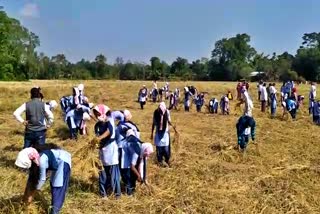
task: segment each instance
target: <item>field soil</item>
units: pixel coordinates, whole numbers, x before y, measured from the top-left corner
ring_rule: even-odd
[[[113,213],[245,213],[320,213],[320,128],[312,124],[308,111],[308,85],[298,85],[298,93],[304,95],[306,99],[297,116],[297,122],[290,119],[281,120],[282,108],[278,106],[276,119],[270,119],[270,109],[265,113],[260,113],[260,105],[257,99],[257,85],[253,82],[250,86],[250,93],[254,101],[254,117],[257,124],[256,139],[257,145],[250,143],[246,155],[240,154],[235,147],[237,143],[235,124],[242,113],[243,107],[235,109],[237,101],[231,101],[231,115],[210,115],[204,106],[201,113],[197,113],[194,105],[189,113],[184,112],[182,101],[178,110],[171,110],[172,121],[176,126],[180,135],[176,136],[171,128],[172,156],[172,168],[159,168],[155,162],[155,154],[149,159],[148,170],[148,180],[150,188],[138,185],[137,194],[133,197],[122,196],[120,200],[110,199],[101,199],[98,194],[97,170],[92,167],[92,162],[98,155],[98,149],[85,149],[94,136],[93,132],[94,120],[88,121],[89,136],[81,136],[77,142],[68,139],[68,130],[61,113],[60,107],[54,111],[55,123],[47,132],[47,142],[56,143],[73,155],[72,176],[67,197],[61,213],[75,214],[82,213],[88,214]],[[51,203],[49,179],[30,207],[23,206],[21,200],[27,179],[27,173],[15,167],[14,162],[17,155],[23,146],[24,127],[15,120],[12,115],[15,109],[28,100],[31,87],[41,86],[46,101],[54,99],[58,102],[63,95],[70,95],[74,86],[78,85],[80,81],[32,81],[28,82],[0,82],[0,213],[46,213]],[[114,110],[130,110],[136,123],[141,131],[141,140],[151,142],[150,137],[153,112],[158,104],[148,103],[142,111],[137,100],[138,89],[144,84],[151,88],[152,82],[122,81],[85,81],[85,95],[95,104],[104,103]],[[170,82],[170,89],[178,87],[182,90],[186,84],[194,84],[200,91],[207,92],[206,101],[213,97],[219,98],[230,89],[236,98],[235,83],[213,82]],[[279,82],[276,87],[279,92],[280,86]]]

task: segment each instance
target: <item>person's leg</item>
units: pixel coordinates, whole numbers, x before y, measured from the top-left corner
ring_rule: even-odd
[[[69,117],[67,119],[67,123],[69,130],[70,135],[70,139],[76,139],[77,137],[76,130],[77,129],[73,127],[73,118]]]
[[[296,118],[296,109],[294,109],[289,112],[293,120],[297,119]]]
[[[158,164],[162,164],[163,160],[163,147],[157,146],[156,148],[156,152]]]
[[[58,214],[63,205],[68,188],[69,185],[70,173],[71,172],[69,164],[65,163],[64,162],[63,177],[63,186],[61,187],[53,187],[51,183],[52,204],[51,213],[54,214]]]
[[[32,140],[33,134],[32,132],[26,132],[24,136],[24,147],[22,148],[26,148],[31,147],[33,139]]]
[[[46,130],[42,130],[44,131],[38,131],[36,134],[37,139],[37,143],[42,145],[45,144],[46,140]]]
[[[103,197],[107,196],[107,191],[105,187],[106,185],[106,173],[104,169],[100,171],[99,174],[99,188],[100,196]]]
[[[125,186],[125,190],[127,194],[128,195],[132,195],[133,191],[132,183],[131,182],[131,170],[130,168],[126,168],[121,170],[122,172],[122,180]]]
[[[111,168],[111,185],[113,192],[114,193],[116,198],[119,198],[121,195],[120,178],[120,175],[119,166],[118,164],[116,165],[112,165]]]
[[[136,186],[137,177],[135,173],[134,174],[132,170],[130,170],[130,179],[132,191],[132,194],[136,193],[135,192]]]
[[[165,161],[168,165],[169,167],[170,165],[170,160],[171,154],[170,143],[169,146],[164,146],[163,149],[164,155],[163,153],[165,160]]]

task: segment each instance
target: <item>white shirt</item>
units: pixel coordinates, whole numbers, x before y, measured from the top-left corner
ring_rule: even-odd
[[[259,92],[262,92],[263,86],[264,85],[259,84],[258,88]]]
[[[246,90],[243,94],[243,98],[245,103],[244,114],[244,115],[251,116],[252,116],[253,104],[252,100],[249,95],[247,91]]]
[[[274,86],[270,86],[269,91],[270,89],[270,94],[276,94],[277,92],[277,91]]]
[[[263,101],[267,101],[268,100],[268,96],[267,92],[266,87],[263,86],[261,91],[261,95],[260,100]]]
[[[19,108],[17,108],[13,114],[16,119],[17,120],[21,123],[23,123],[25,121],[21,116],[26,110],[26,103],[22,104]],[[44,103],[45,107],[46,118],[49,124],[51,125],[53,122],[54,117],[52,112],[51,111],[49,106]],[[46,124],[46,121],[44,121],[44,124]]]

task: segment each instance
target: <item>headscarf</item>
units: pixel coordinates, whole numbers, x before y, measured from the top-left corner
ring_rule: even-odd
[[[127,120],[131,120],[132,116],[131,112],[129,110],[125,109],[123,114],[124,114],[125,119]]]
[[[84,85],[83,84],[79,84],[78,87],[78,88],[81,93],[81,95],[84,89]]]
[[[74,94],[73,98],[74,96],[74,104],[78,105],[79,104],[80,104],[79,98],[80,92],[79,94],[79,89],[76,87],[73,88]]]
[[[161,112],[160,113],[160,123],[159,130],[161,131],[165,131],[161,129],[163,129],[163,119],[164,115],[166,112],[166,104],[163,102],[162,101],[159,105],[159,108]]]
[[[98,120],[102,122],[106,122],[107,120],[107,118],[106,113],[111,110],[110,109],[108,106],[101,104],[98,105],[97,104],[94,108],[94,110],[100,113],[100,116],[96,118],[98,119]]]
[[[154,151],[151,143],[143,143],[141,146],[141,157],[145,156],[146,157],[150,157],[150,156]]]
[[[37,150],[31,147],[28,148],[26,148],[19,152],[19,153],[15,162],[15,165],[21,168],[28,169],[31,167],[32,163],[32,160],[38,167],[39,165],[40,156]]]

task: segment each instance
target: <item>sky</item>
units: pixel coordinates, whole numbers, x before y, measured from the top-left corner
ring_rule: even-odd
[[[204,57],[210,58],[215,42],[226,37],[232,37],[239,33],[248,33],[251,37],[251,45],[260,53],[271,54],[275,52],[279,54],[286,51],[294,55],[302,42],[302,37],[304,33],[320,31],[320,1],[316,0],[0,0],[0,5],[2,5],[9,16],[19,19],[23,25],[40,37],[41,46],[37,49],[49,56],[64,53],[69,61],[75,62],[82,59],[94,60],[95,56],[103,53],[107,58],[107,63],[113,63],[116,57],[122,57],[125,61],[142,62],[148,63],[151,57],[156,56],[170,63],[180,56],[191,61]]]

